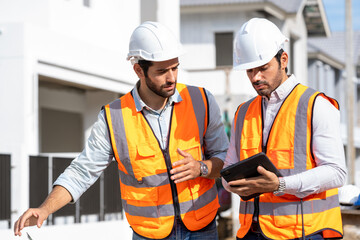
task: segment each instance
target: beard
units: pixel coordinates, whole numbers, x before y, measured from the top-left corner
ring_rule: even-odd
[[[266,81],[258,81],[254,83],[253,84],[254,88],[258,94],[257,95],[270,97],[270,94],[274,91],[282,84],[283,80],[283,78],[281,70],[279,69],[273,80],[271,85]],[[256,89],[255,86],[258,85],[262,85],[260,84],[267,86],[264,88],[260,89]]]
[[[147,86],[152,92],[161,97],[166,98],[170,97],[171,96],[175,93],[176,85],[177,81],[173,82],[167,82],[164,84],[160,86],[156,86],[153,82],[149,77],[145,77],[145,81]],[[170,86],[171,86],[174,85],[174,88],[170,90],[163,89]]]
[[[266,81],[260,81],[253,83],[254,86],[258,85],[264,85],[268,87],[261,89],[257,89],[254,87],[254,88],[258,94],[258,95],[262,96],[266,96],[270,95],[272,91],[269,85]]]

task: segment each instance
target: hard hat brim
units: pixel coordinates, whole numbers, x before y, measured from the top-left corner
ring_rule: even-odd
[[[234,64],[233,68],[236,70],[247,70],[259,67],[264,65],[270,62],[271,60],[275,55],[275,53],[273,57],[269,57],[265,59],[255,61],[247,63],[239,64]]]

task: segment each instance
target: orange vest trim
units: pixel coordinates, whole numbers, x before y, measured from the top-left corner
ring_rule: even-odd
[[[140,235],[148,238],[157,239],[165,238],[171,233],[174,222],[175,210],[174,206],[178,206],[180,216],[185,226],[192,231],[200,230],[206,226],[215,218],[219,205],[215,180],[200,177],[185,182],[172,185],[169,178],[168,170],[174,162],[184,158],[176,152],[178,148],[189,153],[196,159],[200,161],[204,158],[203,147],[203,138],[206,131],[208,119],[208,110],[206,94],[204,89],[185,85],[177,83],[177,89],[183,100],[174,104],[170,126],[168,146],[166,150],[162,150],[151,128],[141,112],[137,112],[131,92],[104,107],[114,154],[119,166],[120,184],[122,202],[128,222],[134,231]]]
[[[327,99],[338,109],[337,101],[303,85],[298,84],[286,98],[278,112],[268,136],[267,145],[263,148],[262,129],[262,98],[258,96],[243,104],[238,110],[235,120],[236,127],[235,134],[235,145],[240,161],[264,150],[267,155],[284,176],[296,174],[316,167],[311,148],[313,104],[318,95]],[[337,189],[331,189],[318,194],[311,195],[301,200],[293,195],[286,194],[279,197],[271,193],[262,194],[259,198],[259,223],[263,235],[270,239],[292,239],[302,237],[302,226],[303,224],[306,236],[318,232],[323,232],[324,238],[337,238],[342,237],[343,233],[340,208]],[[239,220],[241,225],[236,237],[243,238],[250,229],[254,210],[254,201],[240,201]],[[302,214],[304,218],[304,223],[302,223]]]

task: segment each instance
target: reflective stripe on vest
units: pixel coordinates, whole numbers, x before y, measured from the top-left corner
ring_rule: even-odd
[[[259,214],[262,215],[277,216],[296,215],[301,214],[301,205],[300,201],[296,202],[262,202]],[[337,207],[339,203],[337,195],[330,196],[326,199],[318,199],[310,201],[304,201],[303,204],[304,214],[319,213],[323,212],[329,208],[333,208]],[[244,214],[252,214],[254,210],[254,204],[245,204],[248,202],[244,202],[240,206],[239,213]],[[273,210],[276,209],[276,211]]]
[[[170,234],[174,223],[174,201],[165,159],[164,154],[151,128],[141,112],[137,112],[132,94],[129,93],[104,107],[112,145],[115,157],[118,163],[122,201],[127,219],[133,230],[142,236],[157,239],[164,238]],[[170,156],[171,163],[184,158],[176,152],[178,148],[189,153],[197,160],[203,160],[203,139],[208,125],[208,103],[206,94],[204,89],[185,85],[177,83],[177,89],[183,100],[180,102],[173,105],[168,141],[168,152]],[[188,229],[193,231],[201,229],[207,225],[214,219],[219,206],[216,186],[214,180],[199,177],[176,185],[177,195],[181,218]]]
[[[244,159],[264,150],[268,156],[284,176],[294,175],[315,167],[315,162],[312,155],[311,148],[312,114],[315,98],[319,96],[326,98],[337,107],[336,101],[314,90],[299,84],[292,91],[284,101],[277,114],[271,127],[266,145],[263,150],[262,127],[262,98],[258,96],[241,105],[235,116],[235,128],[236,150],[240,160]],[[305,235],[308,235],[322,230],[324,237],[342,237],[342,229],[341,216],[336,188],[321,193],[311,195],[303,199],[303,213],[301,213],[301,203],[295,196],[286,194],[280,197],[276,197],[271,193],[262,194],[259,198],[259,220],[261,229],[264,235],[271,239],[290,239],[302,237],[302,225],[301,214],[304,216]],[[239,218],[241,226],[237,235],[241,239],[247,233],[251,225],[254,208],[254,200],[245,202],[241,201],[239,212]]]

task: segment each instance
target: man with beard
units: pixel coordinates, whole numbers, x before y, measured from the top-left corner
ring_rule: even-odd
[[[21,235],[20,231],[26,226],[38,224],[39,228],[49,215],[70,202],[75,202],[87,188],[91,186],[114,157],[118,163],[122,204],[128,221],[133,231],[133,239],[218,239],[215,218],[219,206],[215,181],[223,165],[228,145],[228,140],[222,124],[219,108],[213,96],[206,89],[177,83],[177,78],[179,62],[178,58],[183,52],[181,45],[168,28],[157,22],[145,22],[135,29],[130,40],[128,57],[139,80],[133,90],[102,108],[84,150],[59,177],[54,184],[54,189],[39,208],[27,210],[14,225],[15,235]]]
[[[234,68],[245,70],[249,79],[258,95],[252,99],[240,105],[236,111],[232,127],[230,144],[224,167],[234,164],[258,153],[264,152],[278,169],[283,177],[278,177],[273,173],[260,166],[257,167],[258,177],[241,179],[227,183],[223,180],[225,189],[241,196],[248,196],[258,193],[262,194],[247,201],[241,199],[240,204],[239,219],[241,226],[237,233],[237,239],[316,239],[341,238],[343,233],[337,188],[343,185],[346,179],[346,171],[343,146],[340,133],[340,116],[337,102],[324,94],[309,88],[301,84],[294,75],[287,76],[288,55],[284,50],[284,44],[288,40],[273,23],[265,19],[253,18],[244,24],[236,35],[234,45]]]

